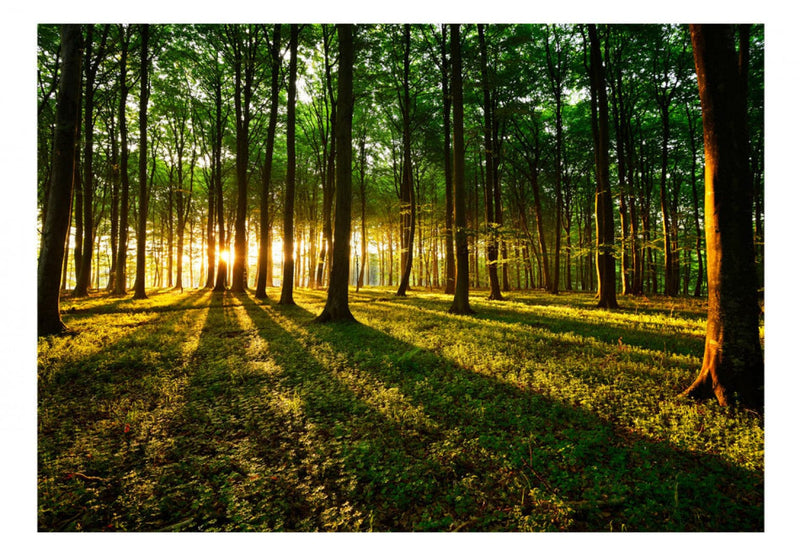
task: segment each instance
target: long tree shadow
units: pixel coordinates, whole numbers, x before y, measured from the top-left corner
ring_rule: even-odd
[[[375,525],[393,530],[462,528],[472,530],[529,529],[607,530],[615,524],[634,530],[759,530],[763,529],[762,475],[728,463],[718,457],[681,450],[665,442],[656,442],[617,428],[591,412],[567,405],[463,368],[441,356],[364,325],[308,325],[311,314],[298,309],[279,323],[299,345],[287,345],[286,358],[305,352],[317,354],[319,364],[363,399],[375,397],[363,387],[372,381],[404,400],[415,412],[394,412],[399,430],[394,443],[387,442],[385,434],[369,436],[344,463],[357,476],[356,505],[373,508]],[[356,423],[343,399],[326,393],[337,389],[306,383],[313,375],[296,376],[297,383],[318,427],[330,426],[331,421],[346,430]],[[260,332],[272,317],[245,300],[244,305]],[[404,493],[411,493],[407,504],[398,503]],[[370,434],[363,421],[355,430]],[[410,437],[420,440],[418,445],[404,441]],[[551,522],[536,521],[545,514]]]
[[[126,513],[124,476],[141,471],[158,427],[157,418],[171,402],[176,392],[188,343],[192,341],[193,331],[183,313],[173,312],[159,315],[135,328],[127,329],[99,349],[90,350],[84,354],[86,339],[67,337],[61,350],[68,350],[71,343],[79,344],[76,356],[65,361],[40,359],[38,391],[39,523],[40,530],[100,530],[118,526],[114,517]],[[179,301],[178,307],[203,302],[195,294]]]

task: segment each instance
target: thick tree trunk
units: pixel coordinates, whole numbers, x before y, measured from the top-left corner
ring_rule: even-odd
[[[692,397],[715,397],[722,406],[737,401],[757,410],[763,409],[764,364],[759,335],[759,312],[752,216],[753,190],[752,180],[748,179],[745,76],[747,67],[737,67],[733,28],[729,25],[690,25],[703,117],[705,156],[705,225],[708,268],[708,320],[703,365],[696,380],[683,394]]]
[[[337,120],[335,137],[337,158],[336,169],[336,190],[335,231],[330,281],[325,309],[317,318],[316,322],[341,321],[355,321],[350,311],[348,298],[352,189],[352,126],[353,104],[353,66],[354,62],[353,41],[353,25],[337,25],[339,41],[338,98]]]
[[[283,243],[284,255],[281,294],[279,303],[283,305],[294,305],[293,294],[294,270],[294,217],[296,157],[295,152],[295,117],[298,35],[298,24],[291,24],[290,59],[287,113],[287,162],[286,183],[284,207]]]
[[[81,25],[61,25],[61,74],[56,111],[56,132],[54,137],[51,182],[48,194],[48,212],[45,218],[37,272],[37,331],[39,336],[62,333],[66,328],[60,318],[60,279],[70,218],[70,209],[73,184],[77,130],[80,117],[81,57]]]
[[[465,315],[474,313],[469,304],[469,253],[466,229],[465,168],[464,151],[463,94],[461,49],[460,38],[460,28],[458,24],[451,24],[450,29],[450,44],[452,68],[453,126],[453,193],[455,217],[456,277],[454,298],[449,313]]]
[[[614,250],[614,235],[613,202],[611,195],[609,175],[609,154],[608,104],[604,71],[596,25],[590,24],[588,28],[590,41],[591,79],[593,101],[593,119],[596,123],[593,127],[596,133],[595,146],[595,158],[597,178],[597,185],[595,197],[596,229],[597,239],[596,248],[596,260],[599,295],[598,307],[610,309],[618,308],[616,296],[616,276]]]

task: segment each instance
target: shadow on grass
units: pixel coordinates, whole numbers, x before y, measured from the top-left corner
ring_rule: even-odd
[[[504,381],[459,367],[452,360],[363,324],[315,325],[307,308],[258,303],[248,294],[204,294],[181,301],[208,308],[205,321],[196,323],[194,339],[177,327],[171,336],[150,339],[151,327],[139,329],[111,347],[105,364],[101,358],[85,361],[79,399],[51,384],[43,403],[63,404],[47,423],[75,413],[81,419],[58,427],[59,439],[40,429],[40,529],[49,530],[91,529],[162,530],[474,530],[585,530],[710,531],[763,529],[763,475],[728,464],[719,457],[689,452],[621,430],[591,412],[526,391]],[[90,437],[77,440],[82,426],[114,403],[137,408],[131,436],[120,430],[125,421],[108,424]],[[174,398],[137,397],[137,392],[152,388],[164,374],[176,383]],[[130,348],[139,343],[162,349],[165,358],[138,362]],[[93,479],[52,477],[68,469]],[[178,313],[166,313],[164,331],[181,318]],[[113,371],[93,369],[92,360]],[[182,346],[194,345],[188,357]],[[91,449],[95,457],[78,454]]]
[[[358,450],[344,455],[343,468],[355,474],[358,487],[352,491],[352,505],[372,509],[375,528],[396,530],[461,528],[465,530],[607,530],[624,526],[631,530],[670,531],[763,530],[763,476],[729,464],[718,457],[685,451],[617,429],[591,412],[566,405],[459,367],[449,360],[362,324],[309,325],[312,315],[300,309],[284,313],[285,323],[244,299],[244,305],[264,340],[275,340],[277,323],[297,345],[285,344],[285,368],[301,368],[311,352],[319,354],[313,372],[298,374],[293,380],[317,429],[343,430],[359,441]],[[416,411],[395,411],[395,422],[364,419],[353,409],[364,406],[341,394],[342,384],[362,399],[375,397],[364,386],[374,383]]]

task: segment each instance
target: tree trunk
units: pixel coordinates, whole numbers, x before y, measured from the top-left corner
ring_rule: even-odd
[[[484,123],[484,151],[486,164],[485,179],[485,204],[487,228],[487,262],[489,278],[490,291],[488,299],[493,300],[502,300],[497,266],[498,260],[498,249],[496,215],[494,207],[495,197],[495,156],[492,139],[493,135],[492,107],[490,86],[488,80],[488,68],[485,37],[484,36],[484,25],[478,24],[483,101]]]
[[[590,41],[591,77],[593,104],[592,118],[594,122],[595,140],[595,160],[597,176],[597,185],[595,197],[596,229],[596,260],[599,295],[598,308],[617,309],[615,272],[613,202],[611,195],[609,175],[609,154],[608,103],[606,90],[605,77],[596,25],[590,24],[588,28]]]
[[[298,33],[298,24],[291,24],[290,59],[287,113],[287,162],[286,183],[284,208],[283,243],[284,255],[281,294],[279,304],[286,305],[294,305],[293,294],[294,270],[294,226],[295,178],[296,166],[295,143],[295,118],[297,63]]]
[[[280,92],[280,46],[281,24],[274,24],[271,46],[271,82],[270,97],[271,101],[266,143],[266,150],[262,181],[260,212],[260,235],[257,280],[255,296],[260,299],[266,299],[267,273],[267,266],[272,264],[269,247],[270,239],[269,203],[274,145]]]
[[[48,197],[48,209],[42,233],[42,240],[37,269],[37,331],[39,336],[62,333],[66,328],[60,318],[60,279],[70,218],[70,210],[74,173],[76,142],[80,114],[81,62],[81,25],[62,25],[60,30],[61,40],[61,74],[56,111],[56,131],[54,139],[52,171]]]
[[[131,28],[119,26],[120,42],[119,84],[120,88],[120,96],[118,108],[118,116],[120,132],[120,188],[119,231],[115,283],[113,293],[117,295],[124,295],[127,291],[127,257],[129,202],[128,147],[126,109],[128,93],[127,76],[127,59]]]
[[[146,231],[148,203],[147,194],[147,108],[149,96],[148,55],[149,25],[144,23],[140,27],[141,36],[140,61],[140,92],[139,125],[140,136],[139,145],[139,203],[138,214],[136,275],[133,299],[146,299],[145,282]]]
[[[464,140],[462,66],[459,24],[451,24],[450,29],[450,44],[452,68],[453,126],[453,191],[455,218],[456,275],[454,299],[449,311],[450,313],[463,315],[474,314],[469,303],[469,254],[466,229],[466,218]]]
[[[403,95],[401,101],[401,107],[403,123],[403,161],[400,194],[402,227],[401,244],[402,264],[400,282],[396,295],[404,297],[410,286],[411,271],[413,267],[413,255],[415,224],[415,215],[414,192],[412,180],[411,155],[410,88],[410,24],[405,24],[404,29]]]
[[[330,281],[326,305],[316,322],[341,321],[355,321],[350,311],[348,299],[352,188],[352,126],[353,104],[353,66],[354,62],[353,41],[353,25],[342,24],[337,26],[339,42],[338,91],[337,99],[338,106],[335,138],[337,158],[336,165],[336,190],[335,231]]]
[[[753,185],[748,176],[746,112],[745,66],[738,67],[732,25],[690,25],[691,35],[703,117],[705,153],[705,224],[708,270],[708,320],[703,365],[697,378],[682,395],[700,398],[715,396],[720,405],[728,405],[737,401],[757,410],[763,410],[764,362],[759,336],[759,312],[752,215]]]
[[[451,108],[451,99],[448,73],[447,46],[447,25],[442,25],[441,55],[442,59],[442,86],[444,122],[443,120],[444,150],[445,204],[445,228],[444,232],[445,250],[445,294],[453,294],[455,290],[455,256],[453,246],[453,194],[452,185],[453,181],[452,173],[451,124],[450,112]]]

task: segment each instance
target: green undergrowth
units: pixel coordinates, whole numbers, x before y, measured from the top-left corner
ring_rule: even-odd
[[[296,306],[277,305],[278,289],[269,289],[269,300],[259,302],[250,293],[152,292],[146,301],[100,296],[63,303],[69,334],[39,340],[38,529],[42,531],[763,531],[763,421],[746,410],[688,401],[677,396],[697,374],[703,349],[705,306],[693,300],[622,298],[619,311],[596,310],[592,295],[511,292],[505,301],[488,301],[480,291],[471,297],[475,317],[448,315],[451,297],[417,290],[402,299],[386,288],[368,288],[351,294],[351,308],[358,324],[313,324],[325,301],[324,291],[296,290]]]

